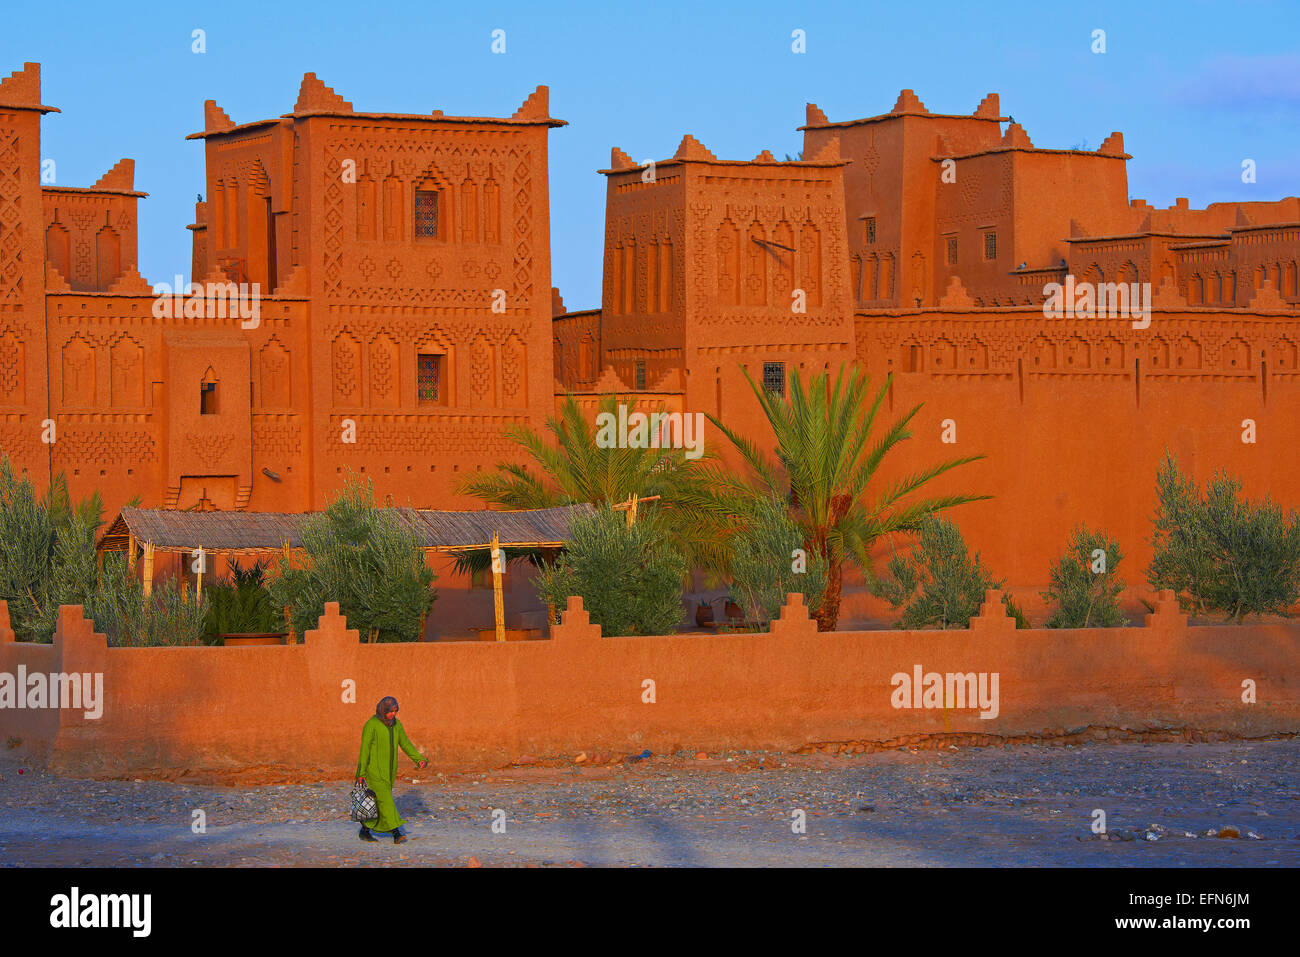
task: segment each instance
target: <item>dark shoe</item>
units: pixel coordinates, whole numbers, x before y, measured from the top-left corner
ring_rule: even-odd
[[[409,838],[399,830],[395,830],[393,834],[393,840],[394,844],[400,844],[406,842]]]
[[[359,833],[359,837],[362,841],[371,842],[377,842],[378,840],[366,826],[362,825]]]

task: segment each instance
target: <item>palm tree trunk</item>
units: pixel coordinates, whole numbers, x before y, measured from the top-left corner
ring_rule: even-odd
[[[819,631],[834,631],[838,621],[842,588],[842,561],[832,556],[828,556],[826,584],[822,599],[816,617]]]

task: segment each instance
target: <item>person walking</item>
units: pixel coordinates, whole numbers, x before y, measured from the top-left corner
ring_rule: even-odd
[[[409,740],[397,715],[399,709],[397,701],[393,696],[385,696],[376,707],[376,714],[368,719],[363,728],[361,749],[357,768],[356,783],[367,787],[375,793],[379,816],[362,823],[359,836],[362,841],[377,842],[373,832],[392,833],[394,844],[404,843],[408,838],[400,828],[405,822],[398,813],[393,800],[392,790],[397,770],[397,750],[399,746],[413,761],[420,770],[427,767],[428,762]]]

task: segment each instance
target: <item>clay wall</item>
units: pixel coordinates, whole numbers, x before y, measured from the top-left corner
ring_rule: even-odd
[[[629,158],[616,149],[612,151],[612,170],[608,170],[602,303],[600,314],[601,368],[611,364],[624,380],[635,385],[637,364],[642,363],[647,387],[670,369],[684,364],[686,301],[683,251],[687,243],[685,213],[688,165],[671,159],[656,164],[652,175],[647,166],[632,166]]]
[[[44,239],[48,286],[82,292],[107,292],[125,272],[136,269],[138,244],[137,199],[145,195],[132,190],[133,161],[123,160],[99,182],[118,182],[118,188],[42,187],[45,230]]]
[[[939,172],[932,159],[939,153],[968,153],[997,145],[1000,136],[998,96],[990,93],[971,116],[931,114],[910,89],[902,91],[889,115],[832,124],[814,104],[808,104],[803,157],[816,156],[833,138],[839,138],[841,154],[850,161],[844,172],[844,211],[850,260],[854,273],[852,291],[857,303],[864,306],[912,305],[917,298],[931,305],[936,272],[932,251],[935,241],[935,219]],[[873,219],[874,232],[867,224]]]
[[[980,303],[988,305],[1018,297],[1021,291],[1011,272],[1021,260],[1014,258],[1018,243],[1017,222],[1013,200],[1015,189],[1015,152],[993,151],[957,159],[952,170],[953,182],[943,182],[941,165],[934,164],[934,173],[938,180],[934,242],[929,254],[935,264],[933,296],[942,297],[953,277],[958,277],[967,293]],[[994,235],[992,259],[986,255],[986,236]],[[1050,265],[1050,261],[1033,261],[1030,266]]]
[[[145,507],[191,507],[203,499],[216,508],[241,508],[257,496],[255,508],[267,511],[308,509],[308,474],[303,424],[308,418],[307,394],[306,303],[271,297],[260,304],[260,324],[246,331],[237,312],[221,316],[214,300],[210,318],[207,300],[198,300],[200,315],[155,316],[155,297],[142,291],[130,294],[49,293],[46,308],[50,347],[49,375],[56,440],[50,447],[54,473],[65,472],[74,499],[99,490],[108,516],[137,495]],[[203,413],[201,393],[205,380],[216,389],[216,411]]]
[[[310,406],[315,505],[321,505],[348,469],[374,477],[377,492],[400,505],[466,507],[475,503],[454,492],[464,473],[519,457],[502,433],[513,424],[539,425],[553,404],[547,141],[550,120],[543,86],[508,120],[356,113],[309,74],[294,114],[300,199],[295,221],[296,248],[309,269],[312,318]],[[356,165],[356,183],[344,181],[348,161]],[[438,390],[421,388],[436,377]]]
[[[1279,303],[1273,310],[1227,313],[1210,308],[1154,309],[1150,329],[1133,330],[1131,320],[1045,320],[1041,308],[860,314],[857,318],[858,362],[877,382],[896,374],[886,409],[893,417],[922,402],[909,439],[882,469],[881,482],[948,458],[982,453],[985,459],[956,469],[927,486],[929,493],[990,493],[994,499],[961,506],[948,513],[996,575],[1006,576],[1031,610],[1042,607],[1035,593],[1047,583],[1049,565],[1063,553],[1069,533],[1080,521],[1115,535],[1124,555],[1121,576],[1131,585],[1143,585],[1150,556],[1150,518],[1155,508],[1155,477],[1166,447],[1178,457],[1181,467],[1202,483],[1219,469],[1241,476],[1246,496],[1269,496],[1286,507],[1300,507],[1300,480],[1293,465],[1300,435],[1300,377],[1296,364],[1300,317]],[[1256,442],[1243,444],[1243,420],[1254,420]],[[942,442],[945,420],[955,424],[955,443]]]
[[[553,337],[552,350],[554,380],[562,390],[581,391],[590,387],[600,375],[600,365],[602,360],[601,337],[604,316],[599,309],[558,315],[553,319],[552,328]]]
[[[1012,201],[1015,217],[1014,245],[1007,248],[1006,270],[1010,270],[1024,260],[1031,266],[1048,266],[1068,258],[1069,248],[1065,241],[1071,234],[1071,223],[1077,223],[1084,235],[1108,236],[1122,233],[1129,219],[1126,161],[1122,141],[1115,135],[1097,152],[1038,150],[1017,150],[1012,153]]]
[[[854,338],[847,247],[842,206],[842,162],[834,138],[819,153],[800,162],[689,163],[687,189],[686,295],[687,299],[685,410],[712,413],[744,435],[767,435],[766,419],[742,369],[761,387],[766,363],[779,364],[787,387],[795,367],[807,374],[852,359]],[[709,425],[705,434],[706,448],[720,452],[727,463],[739,461],[730,444]],[[802,290],[801,311],[795,309],[794,290]]]
[[[1234,228],[1231,232],[1230,252],[1236,283],[1236,294],[1240,302],[1248,301],[1267,279],[1285,301],[1293,304],[1300,303],[1300,287],[1296,284],[1300,276],[1300,220],[1286,225]],[[1189,270],[1179,278],[1190,285],[1195,281],[1193,271]],[[1232,274],[1223,278],[1224,286],[1232,283]]]
[[[38,486],[50,479],[51,449],[42,439],[48,404],[48,389],[44,366],[47,349],[44,318],[45,266],[43,197],[40,182],[41,163],[40,124],[42,113],[53,109],[40,104],[40,66],[31,62],[0,81],[0,445],[13,461],[17,472],[27,472]]]
[[[968,745],[1087,736],[1255,737],[1300,732],[1300,698],[1294,628],[1280,625],[1190,627],[1166,594],[1143,627],[1078,631],[1016,630],[991,592],[982,615],[964,631],[817,633],[798,596],[793,596],[769,634],[603,638],[574,598],[549,641],[364,645],[332,606],[301,645],[276,647],[109,649],[76,608],[64,608],[53,646],[16,645],[0,627],[0,669],[103,673],[105,700],[102,717],[89,719],[80,711],[0,711],[0,737],[19,737],[23,752],[66,772],[95,776],[189,776],[228,771],[347,778],[354,770],[361,727],[380,696],[397,696],[407,731],[437,767],[500,766],[529,754],[542,759],[596,750],[624,754],[642,751],[893,747],[938,742]],[[948,674],[998,674],[998,708],[989,718],[945,689],[945,707],[894,708],[895,676],[917,670]],[[1243,680],[1255,681],[1257,703],[1243,703]],[[646,680],[654,682],[654,703],[645,703]],[[344,696],[348,681],[355,683],[355,703]]]
[[[292,172],[294,132],[291,120],[273,120],[246,125],[231,133],[223,133],[229,119],[210,101],[206,104],[205,159],[207,231],[194,237],[205,244],[202,257],[209,271],[216,270],[236,282],[258,283],[262,295],[270,295],[289,275],[298,260],[292,228],[293,194]]]
[[[1101,239],[1077,239],[1070,242],[1068,252],[1063,256],[1070,264],[1069,269],[1077,280],[1095,283],[1110,282],[1151,282],[1154,287],[1164,281],[1176,287],[1176,263],[1179,257],[1169,246],[1181,244],[1179,237],[1147,234],[1134,234]],[[1040,287],[1035,302],[1042,300],[1042,292]]]

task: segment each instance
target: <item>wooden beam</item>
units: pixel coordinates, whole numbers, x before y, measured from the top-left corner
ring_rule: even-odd
[[[155,556],[153,543],[149,542],[145,542],[143,546],[143,559],[144,565],[143,572],[144,576],[143,585],[143,593],[146,598],[151,596],[153,585]]]
[[[658,501],[661,497],[657,495],[654,496],[638,497],[634,492],[627,501],[612,506],[612,510],[626,510],[627,514],[627,523],[628,527],[633,527],[636,523],[638,504],[642,502]]]
[[[136,541],[133,533],[128,535],[128,569],[133,575],[136,570]]]
[[[492,541],[491,551],[494,597],[494,611],[496,634],[496,641],[505,641],[502,576],[504,568],[504,558],[499,546],[498,536],[494,533]]]

